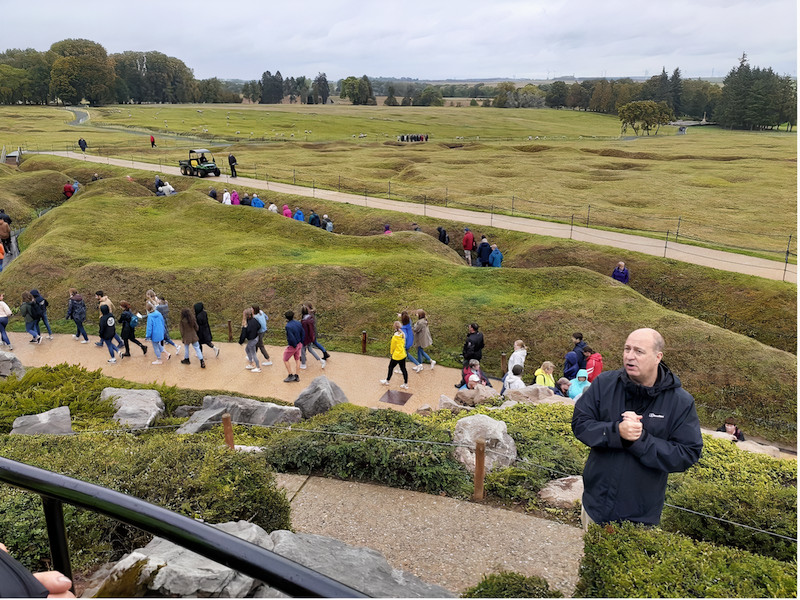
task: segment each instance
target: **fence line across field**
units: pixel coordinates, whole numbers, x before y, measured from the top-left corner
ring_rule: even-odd
[[[360,440],[377,440],[396,443],[405,443],[453,448],[466,448],[476,452],[476,459],[481,456],[481,440],[474,444],[435,441],[345,432],[339,432],[305,428],[294,428],[290,425],[286,426],[274,425],[257,425],[250,423],[232,421],[226,413],[220,421],[207,421],[208,425],[223,425],[223,438],[231,449],[234,449],[232,425],[236,425],[248,427],[261,427],[278,431],[308,434],[319,434],[325,436],[339,436],[353,438]],[[796,543],[797,539],[686,508],[665,503],[665,506],[722,522],[741,528],[791,541]],[[100,434],[139,433],[152,429],[177,429],[183,425],[164,426],[137,428],[123,428],[107,430],[90,430],[75,433],[80,434]],[[551,472],[564,477],[580,477],[580,475],[567,473],[554,468],[542,465],[525,458],[518,458],[514,462]],[[483,453],[509,458],[507,454],[486,447],[484,442]],[[476,463],[476,476],[483,472],[483,464],[479,470]],[[482,480],[476,487],[483,487]]]

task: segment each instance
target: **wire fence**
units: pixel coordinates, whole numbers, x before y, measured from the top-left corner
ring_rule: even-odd
[[[350,438],[357,440],[378,440],[384,442],[425,446],[438,446],[450,448],[465,448],[474,452],[476,448],[475,444],[444,442],[397,437],[315,429],[304,427],[295,428],[290,425],[256,425],[252,423],[231,421],[233,425],[249,427],[261,427],[283,433],[316,434],[320,436],[336,436]],[[666,503],[665,506],[728,524],[733,526],[787,540],[796,543],[797,539],[777,533],[758,528],[687,508]],[[485,452],[506,459],[512,458],[515,464],[521,464],[538,469],[547,471],[561,477],[581,477],[581,474],[564,472],[549,466],[539,464],[524,457],[512,457],[506,454],[490,448],[485,448]],[[76,432],[78,434],[105,434],[140,433],[155,429],[177,429],[183,425],[169,425],[140,428],[123,428],[100,430],[87,430]],[[210,420],[206,424],[215,425],[224,425],[223,421]]]

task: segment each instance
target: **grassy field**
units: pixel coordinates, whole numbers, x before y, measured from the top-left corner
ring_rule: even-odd
[[[191,145],[211,145],[225,171],[228,151],[236,153],[240,175],[396,198],[507,212],[607,227],[645,231],[661,237],[668,231],[685,241],[699,242],[782,260],[788,244],[796,255],[796,134],[733,132],[707,127],[690,129],[687,135],[675,135],[675,128],[664,127],[660,136],[620,139],[617,117],[561,110],[507,110],[470,107],[412,108],[278,105],[195,106],[126,106],[90,109],[92,118],[88,126],[72,127],[64,124],[66,112],[51,108],[13,107],[0,109],[0,143],[31,148],[73,148],[80,135],[88,140],[90,153],[175,165]],[[399,133],[429,133],[430,141],[424,144],[397,144]],[[151,131],[158,139],[158,148],[150,149],[148,141]],[[176,134],[193,136],[197,141],[182,139]]]
[[[262,210],[222,206],[203,195],[206,182],[182,177],[179,185],[197,187],[170,198],[155,197],[142,186],[151,184],[149,173],[129,182],[123,177],[105,179],[87,186],[79,195],[33,222],[20,240],[25,252],[0,274],[0,284],[13,304],[23,290],[38,287],[57,306],[69,287],[106,290],[114,300],[127,299],[141,310],[144,289],[154,288],[178,307],[204,301],[219,336],[229,318],[238,325],[243,305],[257,301],[274,317],[308,299],[320,307],[320,330],[333,350],[359,351],[361,330],[368,330],[370,354],[384,355],[394,314],[404,308],[422,307],[429,313],[435,341],[435,355],[445,364],[456,366],[467,322],[477,320],[487,334],[486,365],[489,371],[498,372],[500,352],[508,352],[517,336],[528,340],[530,365],[553,359],[560,367],[571,331],[582,330],[594,348],[604,354],[608,368],[619,368],[621,346],[628,331],[647,324],[663,331],[669,345],[666,360],[697,398],[702,419],[710,426],[733,412],[750,432],[781,440],[793,440],[796,415],[796,360],[793,355],[667,309],[591,270],[573,266],[532,268],[474,269],[465,266],[457,253],[426,234],[400,230],[393,236],[332,235]],[[378,232],[388,213],[340,205],[336,223],[357,222]],[[270,340],[281,344],[280,327],[272,328]],[[526,240],[509,238],[509,247],[520,249]],[[43,157],[29,160],[45,163],[57,160]],[[523,261],[509,249],[509,261]],[[86,169],[88,165],[72,162],[75,169]],[[426,231],[434,224],[424,221]]]

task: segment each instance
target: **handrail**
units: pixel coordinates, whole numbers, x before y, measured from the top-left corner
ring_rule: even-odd
[[[105,515],[163,538],[280,590],[289,595],[307,597],[369,597],[329,577],[279,555],[203,523],[157,506],[143,500],[106,488],[5,458],[0,457],[0,481],[39,494],[44,502],[54,566],[70,577],[69,556],[57,556],[59,547],[67,549],[63,523],[56,522],[61,514],[60,503],[64,502]],[[56,531],[60,528],[60,540]]]

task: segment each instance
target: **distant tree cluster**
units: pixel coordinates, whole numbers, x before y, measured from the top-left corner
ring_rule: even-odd
[[[657,134],[660,126],[668,123],[674,119],[674,114],[672,110],[665,101],[656,102],[651,100],[646,100],[642,101],[635,101],[619,107],[618,112],[619,119],[622,123],[622,134],[626,133],[628,127],[631,127],[638,137],[640,130],[648,135],[655,127],[655,134]]]
[[[145,52],[131,51],[108,55],[104,47],[93,41],[82,39],[67,39],[54,44],[46,51],[11,49],[0,54],[0,102],[5,104],[20,103],[46,104],[52,102],[75,104],[85,100],[92,104],[140,102],[241,102],[238,92],[216,78],[196,81],[192,72],[181,60],[153,51]]]
[[[726,77],[715,115],[715,119],[725,127],[748,129],[752,130],[774,128],[786,122],[788,131],[796,125],[797,111],[797,89],[796,80],[788,76],[780,77],[770,69],[751,68],[744,53],[738,67],[731,70]]]

